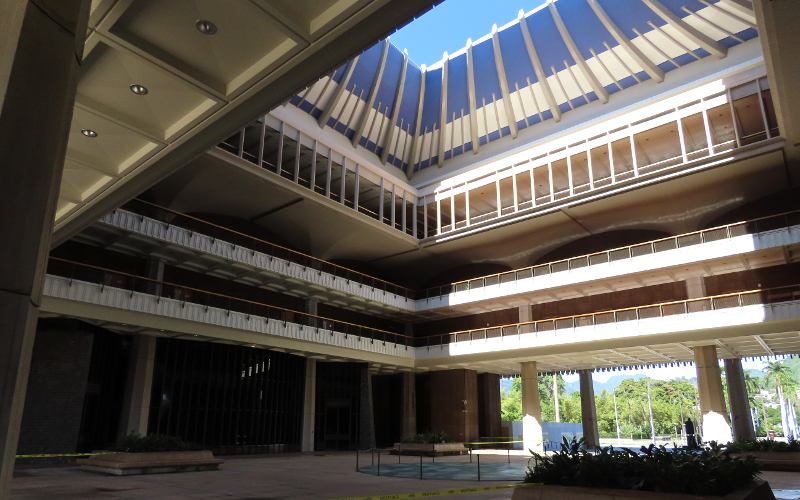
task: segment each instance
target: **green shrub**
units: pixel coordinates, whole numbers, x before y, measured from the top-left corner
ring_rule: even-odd
[[[535,465],[528,467],[525,481],[557,485],[623,489],[705,495],[723,495],[750,484],[760,470],[752,457],[739,458],[730,456],[728,450],[714,443],[708,448],[692,451],[676,448],[669,450],[662,446],[642,447],[639,454],[626,449],[602,448],[596,455],[583,449],[583,439],[568,441],[564,438],[559,452],[549,456],[534,454]]]
[[[163,435],[153,434],[142,436],[135,433],[131,433],[120,440],[115,446],[113,451],[129,452],[133,453],[152,452],[183,451],[198,450],[203,448],[195,444],[187,442],[177,437]]]
[[[750,440],[731,443],[728,447],[729,451],[736,453],[745,452],[758,452],[762,451],[769,452],[800,452],[800,441],[795,440],[787,443],[787,442],[769,440]]]
[[[440,432],[420,433],[412,436],[408,436],[402,439],[403,444],[404,443],[431,444],[452,442],[444,431],[438,431]]]

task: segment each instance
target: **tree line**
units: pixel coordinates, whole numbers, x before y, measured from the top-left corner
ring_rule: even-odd
[[[617,421],[620,437],[631,439],[647,439],[651,437],[650,406],[652,403],[653,425],[657,436],[680,435],[682,423],[688,418],[699,424],[699,402],[697,389],[692,381],[684,379],[663,381],[645,377],[637,379],[632,378],[622,381],[613,391],[605,390],[595,394],[596,411],[599,431],[602,437],[617,437]],[[766,436],[768,430],[775,431],[777,435],[797,437],[797,424],[793,415],[798,405],[800,362],[793,359],[769,363],[760,376],[751,372],[745,372],[745,381],[757,436]],[[543,422],[581,422],[580,391],[567,392],[565,383],[561,375],[539,375],[539,391]],[[503,420],[512,421],[522,420],[521,379],[515,377],[510,388],[501,395],[501,410]],[[730,410],[724,373],[722,379],[727,404]],[[556,399],[558,403],[558,410],[556,414]],[[650,396],[648,404],[648,385]]]

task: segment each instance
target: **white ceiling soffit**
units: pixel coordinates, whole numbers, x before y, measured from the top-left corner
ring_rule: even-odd
[[[78,84],[54,229],[54,246],[62,242],[112,208],[117,207],[207,150],[232,130],[284,101],[298,90],[434,4],[438,0],[252,0],[93,0],[81,76]]]

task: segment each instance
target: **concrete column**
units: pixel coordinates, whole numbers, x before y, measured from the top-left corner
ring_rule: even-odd
[[[733,436],[736,441],[754,440],[755,436],[743,369],[740,358],[724,359],[729,400],[731,408],[731,412],[733,432]]]
[[[704,277],[700,276],[701,277],[692,277],[685,280],[687,292],[687,298],[692,299],[704,297],[706,296],[706,290]]]
[[[519,307],[519,311],[518,322],[525,322],[532,321],[532,309],[531,305],[524,305]]]
[[[147,436],[154,366],[155,366],[156,338],[144,335],[134,337],[129,359],[129,365],[123,404],[122,417],[120,423],[120,435],[124,436],[131,433],[135,433],[143,436]]]
[[[694,352],[697,374],[697,380],[703,431],[702,438],[704,442],[715,441],[721,444],[727,443],[732,440],[731,428],[722,388],[721,377],[715,346],[695,346]]]
[[[313,315],[317,315],[319,300],[316,298],[307,298],[305,301],[305,313]]]
[[[316,359],[307,358],[306,362],[304,396],[303,424],[302,429],[301,452],[313,452],[315,440],[315,413],[316,391]]]
[[[43,283],[72,112],[89,11],[89,0],[5,0],[0,5],[0,159],[0,239],[5,243],[0,251],[0,399],[0,498],[9,498],[9,485],[14,465]]]
[[[485,373],[478,376],[479,434],[482,437],[497,437],[501,435],[501,422],[500,385],[499,381],[500,377],[496,374]]]
[[[584,441],[587,448],[592,449],[599,447],[599,434],[596,413],[595,399],[594,394],[592,372],[591,370],[579,370],[579,377],[581,401],[582,423]]]
[[[413,436],[417,434],[416,407],[416,374],[412,372],[402,373],[402,437]]]
[[[523,449],[539,453],[544,452],[543,443],[541,409],[539,392],[538,387],[538,376],[537,365],[535,361],[521,362],[522,398],[523,430]]]
[[[375,435],[373,406],[372,387],[372,376],[366,363],[361,370],[360,397],[359,430],[358,446],[363,449],[375,447]]]

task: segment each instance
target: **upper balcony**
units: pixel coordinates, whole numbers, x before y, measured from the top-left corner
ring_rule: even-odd
[[[763,217],[530,266],[419,290],[403,287],[376,277],[302,253],[203,219],[136,199],[128,207],[110,213],[79,237],[79,241],[119,251],[132,252],[162,259],[172,265],[242,283],[291,295],[314,298],[354,310],[411,321],[476,313],[551,300],[587,296],[607,290],[610,283],[617,290],[675,281],[688,277],[719,274],[770,266],[794,260],[800,243],[800,210]]]
[[[264,304],[249,300],[83,264],[52,259],[45,285],[42,309],[45,314],[79,317],[114,331],[230,343],[281,350],[322,359],[367,361],[384,370],[413,369],[419,370],[464,367],[500,374],[517,373],[520,360],[536,358],[544,371],[671,363],[693,359],[691,345],[716,344],[724,358],[795,353],[800,346],[800,285],[746,291],[497,326],[419,338]]]

